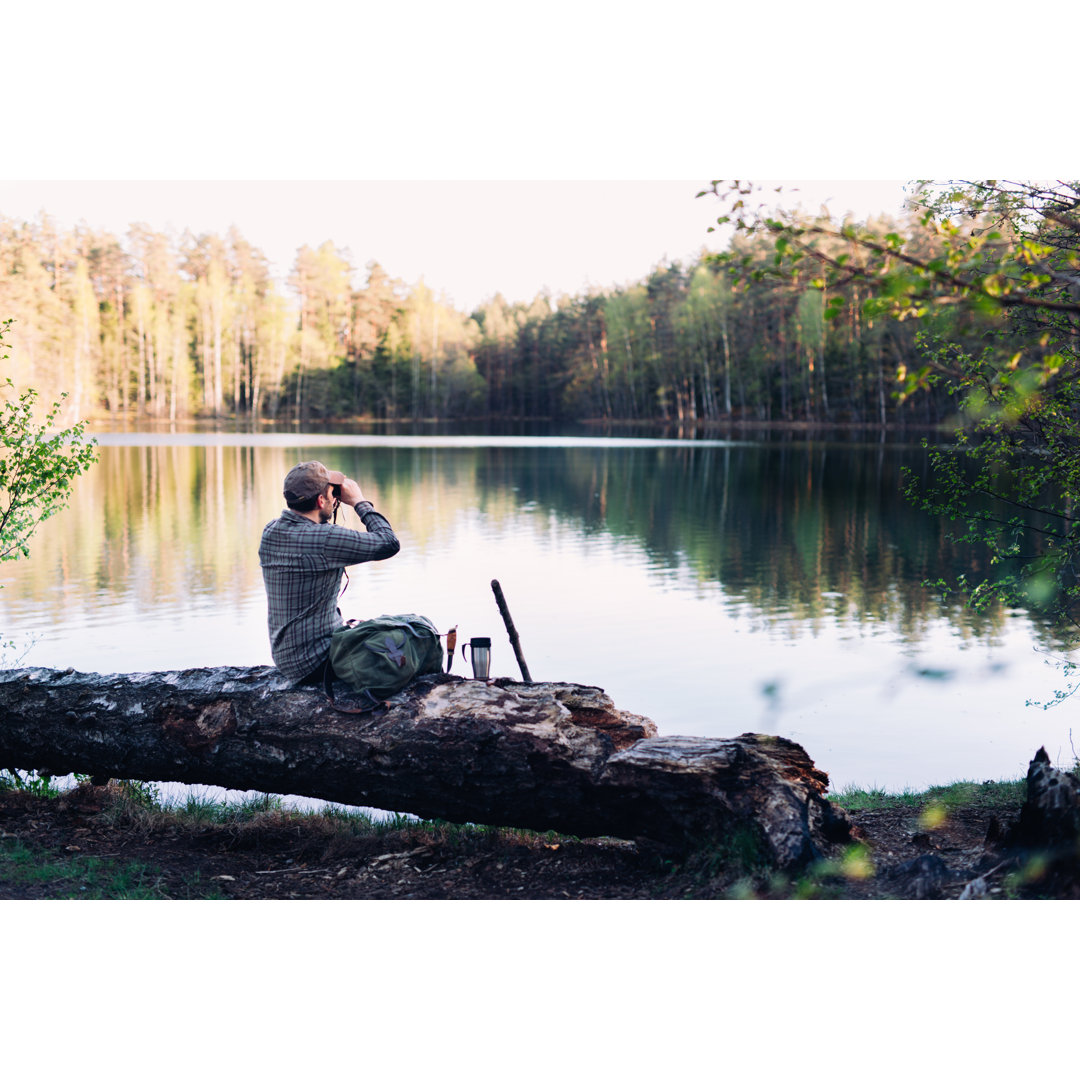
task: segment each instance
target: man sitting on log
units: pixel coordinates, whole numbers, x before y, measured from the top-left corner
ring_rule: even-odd
[[[360,562],[386,560],[398,552],[400,544],[389,523],[364,497],[358,482],[315,461],[301,463],[290,470],[284,481],[285,510],[264,528],[258,552],[268,600],[268,624],[273,661],[286,677],[299,685],[322,685],[332,634],[346,624],[337,605],[344,568]],[[366,529],[365,533],[331,522],[340,502],[354,507]]]

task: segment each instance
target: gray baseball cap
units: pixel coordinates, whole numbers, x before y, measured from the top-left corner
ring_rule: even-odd
[[[337,485],[342,483],[346,477],[340,472],[329,470],[319,461],[311,461],[298,464],[290,470],[284,481],[283,492],[286,502],[300,502],[313,496],[324,494],[328,485]]]

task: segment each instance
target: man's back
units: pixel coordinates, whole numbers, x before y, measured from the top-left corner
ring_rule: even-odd
[[[313,520],[291,509],[284,509],[279,517],[265,526],[258,551],[268,600],[268,626],[274,663],[292,682],[301,681],[319,669],[325,659],[333,632],[344,624],[337,605],[343,568],[357,563],[387,559],[397,553],[401,545],[388,522],[366,501],[358,501],[355,508],[368,532]]]

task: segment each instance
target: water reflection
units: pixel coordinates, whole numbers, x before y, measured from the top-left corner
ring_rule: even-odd
[[[263,590],[256,552],[261,527],[281,510],[280,480],[295,461],[316,457],[355,476],[403,538],[398,558],[357,568],[341,604],[347,617],[420,610],[442,625],[495,638],[494,673],[518,674],[489,590],[493,576],[503,583],[533,676],[603,685],[622,708],[651,715],[666,733],[728,735],[758,729],[797,737],[837,783],[912,785],[1019,774],[1042,741],[1052,755],[1069,744],[1063,717],[1023,707],[1027,697],[1049,696],[1055,674],[1032,649],[1053,647],[1050,635],[1021,613],[998,611],[988,616],[942,605],[922,581],[980,570],[977,552],[950,543],[947,526],[910,507],[898,494],[902,466],[925,472],[924,451],[908,446],[651,440],[371,437],[372,436],[119,436],[103,441],[100,462],[76,488],[70,510],[46,523],[32,544],[30,561],[2,566],[5,636],[38,639],[25,662],[113,672],[269,662]]]

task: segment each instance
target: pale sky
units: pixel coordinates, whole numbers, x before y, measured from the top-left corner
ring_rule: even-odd
[[[469,311],[499,290],[508,300],[531,301],[540,290],[577,295],[592,286],[606,288],[643,278],[663,259],[691,260],[702,248],[719,246],[707,230],[722,210],[716,197],[694,198],[707,185],[708,177],[688,180],[443,180],[439,181],[131,180],[80,180],[0,181],[0,215],[31,221],[43,210],[67,230],[79,222],[123,236],[130,224],[141,221],[160,231],[224,232],[233,224],[270,259],[280,280],[287,276],[299,245],[330,241],[349,252],[360,284],[366,262],[377,259],[388,273],[410,285],[420,278],[460,309]],[[838,213],[899,212],[903,196],[901,182],[792,181],[790,199],[814,209],[823,201]]]
[[[1006,127],[1033,133],[1036,120],[1025,105],[1023,126],[1009,120],[1021,103],[999,95],[983,109],[971,96],[962,65],[934,64],[933,91],[943,103],[955,92],[966,103],[963,111],[927,107],[916,71],[906,83],[896,59],[929,54],[921,20],[892,20],[887,35],[873,32],[862,2],[838,0],[827,11],[767,3],[736,7],[669,0],[659,9],[592,0],[548,0],[541,9],[486,0],[376,2],[191,0],[181,7],[123,0],[48,5],[16,5],[5,13],[5,110],[0,126],[0,215],[32,219],[43,208],[67,228],[78,222],[120,233],[137,220],[161,230],[224,232],[232,223],[286,275],[299,245],[330,241],[349,252],[358,272],[372,258],[408,285],[420,278],[464,311],[500,290],[507,299],[529,301],[545,287],[556,295],[639,280],[664,258],[686,260],[716,240],[706,232],[719,204],[693,195],[712,178],[835,177],[800,183],[814,209],[826,198],[837,212],[898,211],[904,179],[999,174]],[[997,29],[968,25],[964,31],[965,56],[998,46]],[[1025,144],[1019,170],[1029,174],[1041,164]],[[939,0],[934,16],[946,17],[953,0]]]

